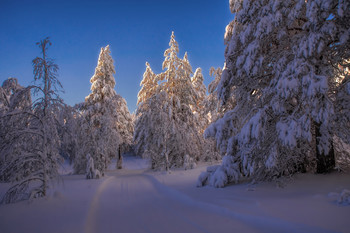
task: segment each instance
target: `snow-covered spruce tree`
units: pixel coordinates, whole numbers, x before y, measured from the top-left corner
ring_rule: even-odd
[[[191,105],[193,106],[197,98],[197,94],[192,84],[191,80],[192,68],[188,60],[187,54],[186,52],[183,59],[177,58],[177,53],[179,52],[178,45],[175,39],[174,33],[173,32],[169,44],[170,47],[164,53],[165,58],[162,67],[165,71],[158,75],[161,84],[162,90],[166,92],[166,96],[163,110],[168,112],[170,127],[165,125],[162,127],[167,127],[165,144],[162,152],[164,158],[169,160],[169,166],[183,167],[184,157],[187,154],[196,161],[203,155],[203,139],[198,131],[199,127],[193,112]]]
[[[148,120],[150,119],[150,114],[151,102],[149,100],[156,95],[158,86],[156,74],[152,70],[149,63],[146,61],[146,69],[143,75],[143,79],[140,84],[141,88],[138,94],[138,99],[137,104],[138,106],[136,114],[135,126],[134,137],[134,143],[135,141],[134,149],[135,153],[142,156],[146,156],[147,153],[144,153],[146,148],[145,147],[149,138],[149,131],[151,127],[145,127],[145,125],[149,124]]]
[[[143,79],[140,84],[141,88],[141,89],[138,94],[138,98],[137,103],[138,105],[142,103],[146,103],[148,99],[149,99],[153,96],[154,96],[157,91],[158,86],[157,79],[156,75],[152,70],[149,63],[147,61],[146,63],[146,69],[143,75]]]
[[[336,79],[337,62],[331,63],[332,59],[327,58],[337,46],[332,46],[348,42],[347,39],[339,44],[339,35],[332,30],[344,31],[340,24],[330,18],[336,8],[335,1],[245,1],[230,1],[231,10],[236,14],[235,19],[227,28],[226,37],[227,48],[225,53],[226,65],[218,88],[220,100],[224,103],[233,95],[238,103],[233,110],[228,112],[207,130],[207,135],[215,137],[222,153],[226,154],[222,166],[210,173],[205,173],[200,177],[199,185],[208,183],[217,187],[221,187],[230,182],[237,181],[245,177],[256,180],[269,179],[305,170],[311,171],[315,169],[323,171],[329,169],[329,165],[323,166],[316,152],[322,154],[323,158],[331,158],[332,123],[334,118],[333,86]],[[339,62],[347,57],[336,58]]]
[[[299,163],[288,156],[289,152],[275,136],[277,132],[275,127],[279,117],[272,109],[276,106],[271,104],[274,96],[271,90],[270,83],[273,79],[273,69],[280,58],[278,51],[291,52],[283,43],[278,44],[283,38],[278,39],[287,29],[284,24],[288,20],[286,16],[282,17],[280,12],[288,12],[290,1],[279,2],[271,1],[230,1],[231,10],[235,15],[235,19],[226,28],[225,42],[227,46],[225,53],[225,65],[218,88],[218,93],[222,106],[232,105],[232,100],[235,100],[234,108],[228,111],[205,131],[208,136],[215,137],[221,154],[225,155],[222,166],[200,176],[199,185],[208,183],[219,188],[230,182],[240,181],[243,177],[249,177],[253,179],[263,179],[280,175],[280,171],[289,172]],[[283,157],[283,153],[288,154]]]
[[[195,120],[197,124],[198,131],[200,136],[203,137],[204,131],[208,126],[211,122],[212,118],[213,119],[209,113],[207,103],[208,105],[208,97],[206,94],[207,90],[204,84],[204,79],[201,68],[197,68],[191,80],[195,91],[194,100],[195,98],[195,105],[190,105],[191,108],[194,114]],[[213,138],[205,138],[202,147],[202,152],[201,159],[205,161],[217,160],[222,159],[216,148],[215,141]],[[192,160],[192,158],[186,157],[185,162],[187,164],[189,163],[187,162]]]
[[[6,164],[7,171],[10,171],[10,180],[15,183],[6,193],[3,198],[2,202],[5,203],[15,202],[20,200],[39,197],[46,195],[50,180],[58,178],[58,171],[57,167],[60,158],[58,153],[59,141],[54,113],[57,107],[61,105],[62,101],[57,93],[62,86],[57,77],[58,66],[47,55],[48,46],[51,44],[49,37],[37,43],[41,49],[42,57],[37,57],[33,60],[34,76],[37,85],[28,87],[27,89],[33,89],[39,96],[33,103],[31,109],[10,112],[7,116],[16,116],[14,115],[28,116],[28,122],[24,126],[19,124],[17,128],[10,130],[13,137],[10,147],[15,148],[16,153],[12,154],[11,161]],[[25,90],[26,94],[29,91]]]
[[[204,140],[199,132],[199,123],[196,119],[194,112],[194,107],[198,98],[197,93],[191,81],[192,69],[188,60],[186,52],[183,59],[177,57],[179,49],[173,32],[172,34],[168,48],[164,53],[165,59],[163,63],[163,68],[164,72],[155,76],[148,66],[145,73],[143,83],[150,87],[143,86],[139,95],[139,104],[134,138],[135,140],[137,151],[142,152],[142,156],[151,158],[152,164],[152,168],[168,169],[172,167],[183,167],[185,155],[190,156],[194,162],[199,159],[203,154],[203,146]]]
[[[76,173],[85,173],[87,164],[86,157],[89,153],[91,157],[96,170],[103,175],[112,157],[116,156],[118,148],[124,140],[118,131],[118,98],[114,88],[115,84],[115,80],[113,76],[115,74],[115,70],[110,52],[109,46],[106,47],[101,49],[95,73],[90,80],[91,84],[91,93],[85,99],[81,119],[81,124],[80,135],[85,138],[80,140],[81,145],[81,149],[78,154],[74,167]]]

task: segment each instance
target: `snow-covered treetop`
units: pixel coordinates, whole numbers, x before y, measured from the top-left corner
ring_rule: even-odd
[[[86,97],[86,101],[94,103],[99,102],[105,99],[109,99],[113,98],[116,94],[114,88],[116,83],[113,75],[115,74],[115,68],[113,64],[114,62],[111,56],[109,45],[108,44],[105,48],[101,48],[101,51],[99,57],[97,66],[95,70],[95,73],[90,80],[92,84],[91,89],[92,93]]]
[[[21,86],[18,82],[17,78],[11,77],[7,78],[0,87],[0,112],[1,114],[1,110],[5,111],[17,109],[23,109],[29,107],[31,107],[32,103],[30,88],[26,88]]]
[[[163,63],[162,68],[163,69],[173,70],[175,66],[176,67],[177,67],[179,62],[179,57],[178,59],[177,54],[179,51],[178,43],[176,42],[174,32],[172,32],[171,38],[169,44],[170,48],[167,49],[164,53],[164,55],[165,59]]]
[[[44,90],[44,88],[51,89],[60,90],[58,89],[63,88],[62,85],[58,79],[57,80],[58,74],[58,69],[59,69],[58,65],[54,63],[54,60],[48,57],[47,54],[48,47],[52,45],[50,41],[49,37],[48,37],[36,43],[41,49],[42,57],[37,57],[32,61],[34,70],[33,72],[34,74],[34,81],[38,80],[43,79]]]
[[[197,68],[192,78],[191,79],[192,84],[196,92],[197,101],[197,105],[200,105],[204,100],[206,96],[206,92],[207,90],[203,82],[204,82],[204,78],[202,73],[202,69],[201,68]]]
[[[9,92],[15,92],[17,90],[22,88],[23,87],[18,84],[18,80],[15,78],[11,77],[7,79],[3,82],[2,87],[6,93],[7,94],[12,94]]]
[[[146,70],[143,75],[143,79],[140,84],[142,87],[138,94],[138,99],[137,104],[139,104],[146,101],[148,99],[153,96],[156,90],[157,84],[157,80],[156,76],[152,70],[149,63],[147,61],[146,63]]]
[[[229,4],[231,12],[232,13],[233,13],[237,12],[239,8],[240,8],[243,1],[241,0],[229,0]]]
[[[201,92],[200,93],[205,95],[206,92],[206,88],[203,82],[204,80],[203,73],[202,75],[202,70],[201,68],[197,68],[192,78],[191,79],[194,86],[197,92]]]
[[[183,77],[189,80],[191,74],[193,73],[192,68],[188,59],[188,56],[186,51],[184,55],[184,56],[180,64],[180,67],[179,67],[181,71],[179,72],[182,72],[181,77]]]
[[[210,76],[214,77],[215,79],[210,83],[208,87],[208,91],[209,93],[213,93],[216,92],[217,87],[220,81],[220,79],[222,74],[222,70],[219,66],[216,70],[214,67],[211,67],[209,72]]]
[[[172,32],[171,38],[169,44],[170,48],[167,49],[164,53],[165,59],[162,66],[165,71],[162,73],[157,75],[157,80],[161,82],[162,90],[166,91],[169,97],[169,99],[173,99],[173,101],[177,101],[181,99],[181,102],[186,103],[190,103],[194,92],[191,84],[191,80],[192,68],[189,62],[188,57],[186,52],[183,59],[182,59],[177,56],[177,54],[179,51],[178,44],[175,39],[174,32]]]

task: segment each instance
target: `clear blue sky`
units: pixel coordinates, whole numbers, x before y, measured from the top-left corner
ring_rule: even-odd
[[[224,48],[223,39],[226,25],[234,18],[230,13],[228,0],[124,0],[77,1],[73,0],[42,1],[30,0],[26,1],[10,0],[0,0],[0,84],[9,77],[16,77],[23,86],[29,85],[33,79],[32,59],[41,54],[35,43],[49,35],[53,44],[49,50],[49,56],[54,58],[59,67],[59,78],[64,87],[65,93],[61,94],[66,103],[72,105],[83,101],[90,92],[90,79],[94,72],[101,46],[110,45],[116,69],[116,92],[126,99],[129,108],[132,113],[136,108],[137,95],[145,68],[145,62],[148,61],[155,72],[160,74],[164,50],[168,48],[171,32],[174,31],[176,39],[179,44],[181,58],[187,50],[193,71],[198,67],[202,67],[206,86],[212,79],[209,75],[210,66],[222,67],[224,63]]]

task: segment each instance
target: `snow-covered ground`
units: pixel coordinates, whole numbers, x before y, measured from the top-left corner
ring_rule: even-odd
[[[63,175],[63,182],[56,184],[47,198],[39,199],[33,201],[0,206],[0,232],[6,233],[17,232],[61,232],[84,232],[89,233],[102,232],[350,232],[350,206],[338,205],[338,193],[345,189],[350,189],[350,174],[343,174],[337,173],[326,175],[315,175],[307,174],[297,175],[282,188],[273,183],[269,183],[254,185],[244,184],[234,185],[221,189],[209,187],[196,188],[195,184],[200,173],[205,170],[206,166],[200,166],[192,170],[177,170],[170,173],[149,171],[147,161],[128,155],[124,155],[124,170],[110,170],[104,178],[97,180],[87,180],[81,175]],[[0,183],[0,195],[4,193],[8,185]],[[69,167],[62,170],[66,174],[70,172]],[[112,164],[110,168],[114,168],[116,164]]]

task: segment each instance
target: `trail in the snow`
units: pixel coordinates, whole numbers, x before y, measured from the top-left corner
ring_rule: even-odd
[[[228,229],[235,230],[238,232],[252,232],[254,228],[235,220],[226,219],[214,212],[208,212],[168,196],[167,194],[159,191],[148,177],[137,171],[131,171],[122,173],[114,174],[118,177],[109,177],[99,187],[91,204],[85,228],[87,233],[100,232],[113,232],[118,229],[121,232],[224,232]],[[104,213],[113,213],[113,215],[107,215]]]
[[[149,171],[149,161],[131,155],[124,155],[124,169],[115,171],[115,160],[104,178],[96,180],[86,180],[84,175],[63,175],[64,185],[50,190],[50,195],[44,198],[36,199],[32,201],[0,206],[0,232],[13,233],[22,232],[51,233],[75,233],[156,232],[275,232],[325,232],[333,230],[337,232],[346,232],[349,228],[348,216],[350,212],[348,206],[339,206],[326,195],[332,191],[338,192],[350,186],[348,174],[335,174],[321,177],[312,175],[304,176],[298,179],[283,190],[275,189],[268,184],[259,185],[254,192],[247,192],[246,185],[236,185],[221,189],[206,187],[199,189],[194,186],[196,180],[200,173],[206,167],[198,167],[192,170],[173,170],[171,174]],[[7,184],[0,184],[0,194],[4,192]]]
[[[108,177],[108,178],[104,180],[102,184],[100,184],[92,200],[87,214],[85,226],[85,232],[87,233],[91,233],[96,232],[96,215],[99,203],[101,198],[101,194],[104,192],[106,188],[111,182],[114,177]]]
[[[283,220],[271,217],[244,215],[225,208],[195,200],[188,196],[161,183],[151,175],[147,174],[144,169],[132,170],[126,170],[129,168],[144,168],[142,161],[126,157],[124,164],[124,169],[119,171],[111,171],[108,178],[99,186],[91,203],[85,227],[86,233],[101,232],[113,232],[117,231],[122,232],[235,232],[325,232],[324,230],[304,225],[287,222]]]

